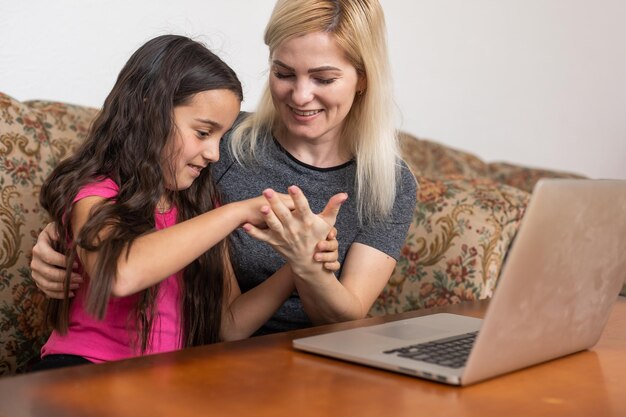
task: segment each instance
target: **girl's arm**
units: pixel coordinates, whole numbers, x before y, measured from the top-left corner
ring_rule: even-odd
[[[116,278],[113,283],[112,296],[125,296],[136,293],[154,285],[171,275],[181,270],[204,252],[226,237],[231,232],[245,222],[261,223],[263,219],[259,213],[260,207],[267,203],[262,197],[227,204],[196,217],[167,228],[143,235],[134,240],[128,251],[124,249],[118,261]],[[92,210],[105,200],[101,197],[92,196],[82,199],[75,203],[71,215],[72,229],[77,237],[89,217]],[[92,277],[99,254],[97,251],[88,251],[78,246],[77,254],[86,272]],[[100,237],[106,236],[107,230],[103,229]]]
[[[226,272],[228,276],[227,290],[225,296],[220,333],[222,340],[227,341],[244,339],[251,335],[271,318],[272,314],[278,309],[295,289],[292,277],[292,273],[287,266],[282,267],[270,277],[257,286],[242,294],[230,262],[227,262]]]
[[[395,266],[395,260],[377,249],[358,243],[352,245],[345,260],[341,277],[338,281],[334,274],[325,271],[317,264],[310,261],[311,245],[329,224],[333,224],[337,215],[323,212],[321,216],[314,215],[308,207],[308,203],[303,193],[296,187],[290,187],[289,191],[296,207],[295,211],[291,211],[270,194],[264,193],[270,206],[263,209],[266,216],[265,221],[270,229],[263,230],[250,225],[244,225],[244,229],[253,237],[271,244],[288,262],[294,274],[294,284],[302,301],[304,310],[314,324],[344,321],[363,318],[388,280]]]

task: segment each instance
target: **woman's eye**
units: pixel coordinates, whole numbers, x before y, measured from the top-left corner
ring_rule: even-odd
[[[206,138],[206,137],[210,136],[211,132],[209,131],[204,131],[198,130],[197,133],[198,137],[202,138]]]
[[[323,78],[317,78],[316,80],[319,84],[326,85],[331,84],[336,81],[336,78],[325,79]]]

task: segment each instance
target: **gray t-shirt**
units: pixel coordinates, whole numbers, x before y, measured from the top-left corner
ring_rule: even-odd
[[[401,161],[401,173],[397,188],[397,195],[390,218],[383,222],[371,222],[359,226],[355,197],[354,181],[356,164],[352,161],[333,168],[317,168],[298,161],[274,140],[259,153],[257,162],[244,166],[235,161],[229,148],[227,135],[220,143],[220,161],[213,165],[213,175],[223,195],[225,203],[259,196],[265,188],[271,188],[278,192],[286,193],[289,186],[296,185],[301,188],[313,212],[320,213],[332,195],[345,191],[350,196],[340,209],[336,224],[339,246],[339,261],[343,264],[347,251],[352,243],[358,242],[377,249],[397,259],[411,221],[416,201],[416,182],[405,163]],[[232,233],[232,261],[242,293],[263,282],[286,263],[268,244],[249,237],[241,228]],[[304,311],[298,294],[294,292],[257,334],[291,330],[312,325]]]

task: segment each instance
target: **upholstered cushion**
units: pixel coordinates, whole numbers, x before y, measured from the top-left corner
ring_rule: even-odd
[[[399,137],[399,143],[403,159],[407,162],[416,175],[420,175],[430,178],[448,177],[453,175],[462,176],[466,178],[482,178],[489,177],[489,168],[481,159],[469,153],[454,149],[432,141],[417,138],[404,132],[400,132]]]
[[[5,95],[0,93],[0,276],[0,373],[11,373],[37,355],[39,347],[48,335],[41,325],[44,297],[30,278],[29,261],[33,244],[46,220],[46,215],[38,203],[38,194],[44,179],[50,172],[55,162],[45,129],[34,112],[25,105]]]
[[[76,149],[85,139],[91,124],[98,112],[98,109],[83,106],[47,101],[27,101],[23,103],[28,105],[38,116],[48,136],[50,145],[56,158],[60,160],[72,154]]]
[[[456,177],[434,179],[418,176],[420,188],[413,221],[393,275],[370,311],[370,315],[381,315],[490,297],[496,285],[505,255],[516,232],[529,199],[529,194],[521,190],[486,179],[471,179]]]
[[[532,193],[534,186],[539,179],[544,178],[585,178],[578,174],[566,172],[526,167],[502,162],[488,164],[489,176],[493,179],[497,181],[526,191]]]

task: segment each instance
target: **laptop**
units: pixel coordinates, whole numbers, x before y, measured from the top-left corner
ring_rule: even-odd
[[[296,349],[454,385],[467,385],[586,349],[596,344],[608,319],[610,311],[626,278],[626,180],[563,180],[539,180],[536,186],[500,276],[498,285],[483,320],[452,314],[436,314],[292,340]]]

